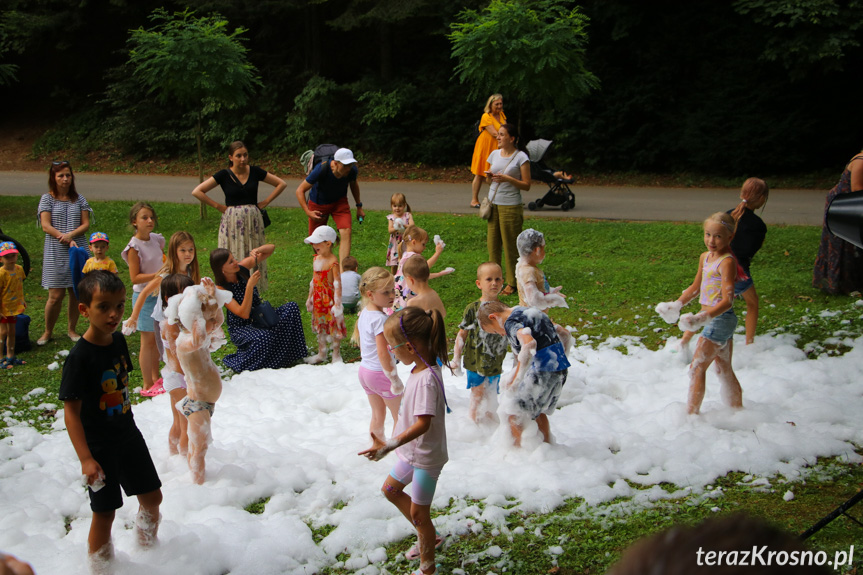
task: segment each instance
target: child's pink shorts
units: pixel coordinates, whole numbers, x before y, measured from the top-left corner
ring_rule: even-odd
[[[384,399],[392,399],[400,396],[394,394],[390,391],[391,383],[389,379],[383,371],[373,371],[360,365],[358,374],[360,382],[367,395],[377,395]]]

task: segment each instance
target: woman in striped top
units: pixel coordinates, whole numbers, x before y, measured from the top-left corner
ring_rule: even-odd
[[[79,315],[78,303],[72,288],[72,278],[69,263],[69,248],[72,243],[86,249],[87,243],[85,234],[89,228],[92,210],[84,197],[77,193],[71,167],[68,161],[54,161],[49,171],[49,192],[41,197],[37,212],[40,224],[45,234],[42,279],[42,286],[49,291],[45,309],[45,331],[37,341],[37,345],[44,345],[51,339],[54,326],[59,316],[66,290],[69,294],[67,335],[73,342],[81,338],[75,331]]]

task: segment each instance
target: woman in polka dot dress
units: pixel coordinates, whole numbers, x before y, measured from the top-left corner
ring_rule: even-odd
[[[275,249],[274,244],[267,244],[251,250],[249,256],[238,262],[227,249],[219,248],[210,253],[210,263],[216,283],[221,288],[231,292],[234,298],[226,306],[228,331],[231,341],[237,348],[237,352],[224,357],[223,363],[234,372],[251,371],[267,368],[277,369],[290,366],[309,354],[298,306],[295,302],[287,302],[275,310],[280,320],[274,328],[266,329],[254,326],[250,318],[252,307],[259,304],[261,300],[255,286],[260,279],[260,270],[250,274],[249,269],[269,257]]]

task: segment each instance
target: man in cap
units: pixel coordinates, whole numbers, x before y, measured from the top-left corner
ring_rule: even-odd
[[[365,215],[360,197],[360,191],[357,179],[358,170],[356,161],[351,150],[346,148],[340,148],[335,153],[331,161],[318,163],[301,183],[296,191],[298,202],[309,218],[309,235],[318,227],[327,224],[331,214],[338,230],[341,241],[339,248],[339,263],[350,254],[351,238],[351,212],[347,197],[347,191],[349,186],[357,209],[357,221],[362,221]],[[310,192],[308,202],[306,198],[306,192]]]

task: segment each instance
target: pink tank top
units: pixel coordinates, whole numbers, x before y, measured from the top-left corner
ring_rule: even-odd
[[[719,303],[721,299],[721,274],[719,268],[720,263],[732,255],[727,253],[718,258],[711,263],[707,263],[707,258],[705,258],[705,263],[702,269],[702,280],[700,288],[700,295],[699,304],[713,306]]]

